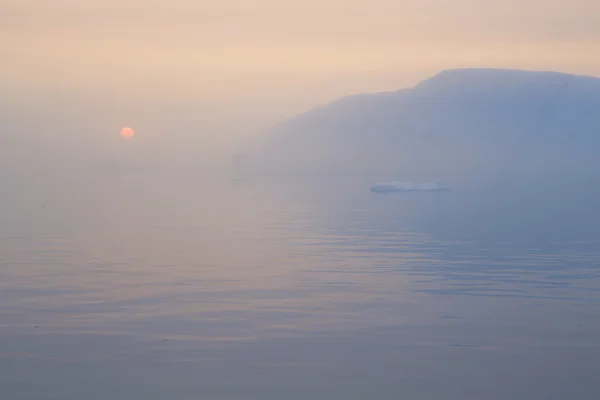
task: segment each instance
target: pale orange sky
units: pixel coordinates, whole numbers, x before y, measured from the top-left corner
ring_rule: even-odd
[[[124,96],[147,96],[158,92],[170,96],[242,105],[246,103],[269,105],[272,120],[351,93],[394,89],[409,85],[442,69],[457,67],[508,67],[530,69],[549,69],[600,76],[600,2],[593,0],[478,1],[474,0],[376,0],[334,1],[230,0],[210,2],[183,0],[0,0],[0,76],[4,92],[33,94],[38,90],[76,90],[116,92]]]

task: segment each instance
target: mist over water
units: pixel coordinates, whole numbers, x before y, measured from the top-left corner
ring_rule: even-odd
[[[0,400],[343,400],[528,400],[599,399],[599,353],[600,175],[600,78],[600,8],[597,0],[472,1],[372,0],[367,1],[185,0],[0,0]],[[371,192],[377,182],[394,182],[394,187],[428,189],[389,193]],[[126,126],[136,131],[132,139],[119,135]]]
[[[320,399],[595,399],[600,390],[595,372],[600,368],[600,272],[600,215],[596,206],[600,188],[596,164],[576,154],[589,154],[595,142],[578,142],[566,152],[532,151],[532,147],[473,145],[465,130],[462,138],[434,146],[435,128],[424,139],[392,144],[398,124],[342,124],[343,128],[321,137],[318,130],[291,130],[304,135],[281,138],[261,137],[273,151],[258,159],[254,139],[243,137],[242,117],[199,111],[191,102],[169,98],[88,98],[78,102],[68,96],[60,101],[4,106],[0,166],[0,391],[3,399]],[[374,193],[368,189],[380,181],[429,182],[439,180],[453,190]],[[438,114],[428,126],[466,125],[470,120],[441,119]],[[372,111],[378,118],[397,114],[379,110],[390,97],[386,94]],[[118,136],[123,126],[133,126],[137,135],[129,141]],[[351,115],[360,121],[360,106]]]
[[[600,226],[595,206],[599,187],[588,181],[522,187],[463,183],[448,192],[370,193],[368,179],[307,176],[302,179],[274,180],[253,176],[233,181],[226,168],[209,168],[203,163],[144,163],[133,157],[120,166],[70,161],[69,173],[39,170],[27,177],[14,170],[4,173],[0,231],[0,386],[7,399],[72,398],[103,399],[304,399],[308,398],[531,399],[593,398],[599,389],[594,371],[598,370]]]

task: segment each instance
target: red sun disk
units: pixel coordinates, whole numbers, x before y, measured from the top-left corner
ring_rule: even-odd
[[[126,127],[122,129],[120,133],[123,138],[130,139],[134,137],[135,133],[135,132],[132,128],[128,127]]]

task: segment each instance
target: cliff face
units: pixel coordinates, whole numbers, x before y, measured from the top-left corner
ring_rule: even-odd
[[[543,169],[550,171],[576,165],[589,169],[600,146],[600,79],[561,73],[495,69],[461,69],[444,71],[412,88],[391,92],[350,96],[284,121],[273,127],[260,141],[260,150],[254,155],[263,165],[283,169],[297,169],[317,171],[322,168],[330,168],[391,174],[396,170],[409,168],[430,174],[449,173],[478,168],[491,169],[502,167]]]

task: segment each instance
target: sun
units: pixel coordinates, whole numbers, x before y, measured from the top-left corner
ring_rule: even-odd
[[[135,135],[135,130],[129,127],[125,127],[121,129],[120,134],[123,138],[128,139],[132,139]]]

